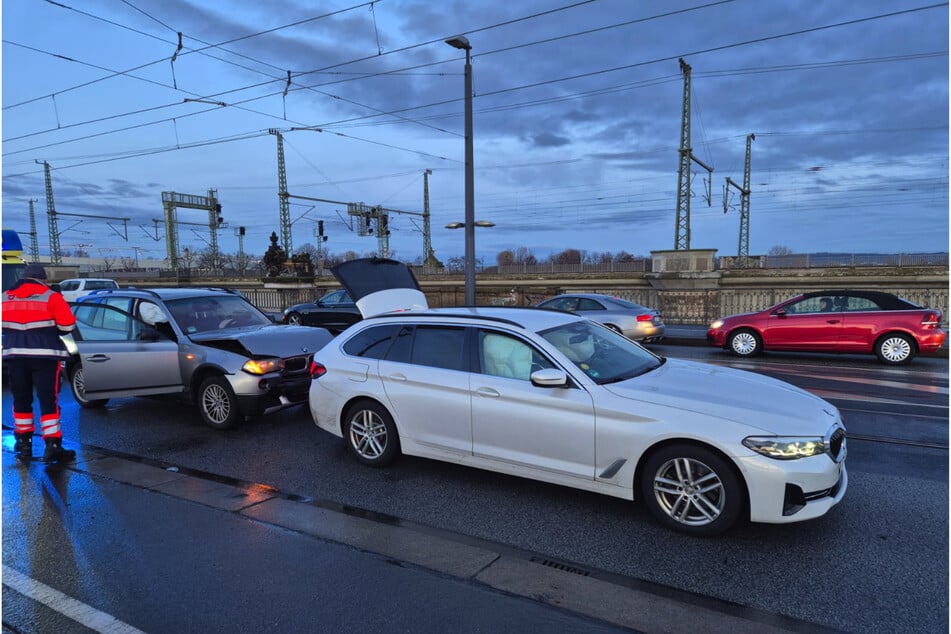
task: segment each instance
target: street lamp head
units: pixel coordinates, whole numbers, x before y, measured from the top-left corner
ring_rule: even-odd
[[[486,227],[486,228],[495,226],[495,223],[494,223],[490,221],[483,221],[479,220],[481,221],[475,221],[474,225],[477,227]]]
[[[465,223],[461,222],[453,222],[446,225],[445,228],[450,229],[456,229],[463,228],[465,227]]]
[[[444,42],[457,49],[464,50],[470,50],[471,46],[468,40],[465,36],[459,35],[446,40]]]

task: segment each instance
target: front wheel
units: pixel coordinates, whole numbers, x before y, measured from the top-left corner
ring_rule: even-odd
[[[241,418],[240,407],[238,400],[231,386],[225,378],[220,376],[212,376],[204,380],[199,387],[197,398],[200,413],[204,422],[212,428],[220,430],[229,429],[239,422]]]
[[[742,357],[750,357],[759,354],[762,348],[761,338],[754,332],[747,329],[742,329],[730,334],[728,341],[728,348],[736,355]]]
[[[400,452],[400,445],[397,431],[391,416],[383,406],[376,402],[367,400],[356,403],[347,412],[344,419],[343,432],[349,450],[361,463],[372,466],[381,467],[392,463]]]
[[[643,468],[640,490],[641,498],[659,521],[669,527],[682,532],[698,536],[711,536],[723,533],[736,523],[744,509],[745,499],[740,479],[724,458],[707,448],[688,444],[679,444],[662,448],[649,457]]]
[[[86,395],[85,388],[84,371],[82,365],[77,364],[68,371],[70,386],[74,398],[81,407],[86,408],[96,408],[105,406],[108,402],[108,399],[89,399]]]
[[[913,343],[906,335],[900,334],[890,334],[884,336],[876,343],[875,352],[878,358],[883,362],[890,365],[899,365],[909,363],[915,355],[915,348]]]
[[[302,322],[300,313],[293,312],[288,315],[286,319],[286,323],[292,325],[301,325]]]

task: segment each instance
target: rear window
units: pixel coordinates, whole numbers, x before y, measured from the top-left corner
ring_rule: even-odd
[[[385,356],[393,337],[400,328],[396,323],[369,328],[358,333],[348,340],[343,346],[343,350],[349,355],[375,359],[381,359]]]
[[[91,280],[86,283],[85,287],[87,290],[91,290],[114,289],[118,288],[118,284],[114,281],[110,280]]]

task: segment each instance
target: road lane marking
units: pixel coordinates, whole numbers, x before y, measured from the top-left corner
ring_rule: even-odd
[[[2,568],[2,584],[38,602],[88,628],[103,634],[145,634],[144,632],[111,616],[58,591],[32,578],[27,576],[4,564]]]

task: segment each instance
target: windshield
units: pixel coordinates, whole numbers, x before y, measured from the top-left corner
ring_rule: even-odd
[[[638,344],[611,330],[588,320],[579,320],[538,333],[553,345],[577,366],[582,371],[599,384],[611,383],[635,377],[655,369],[664,363],[664,359],[650,352]]]
[[[227,296],[197,297],[170,301],[166,304],[172,316],[182,331],[189,334],[201,333],[236,327],[266,325],[271,323],[270,319],[241,296]]]

